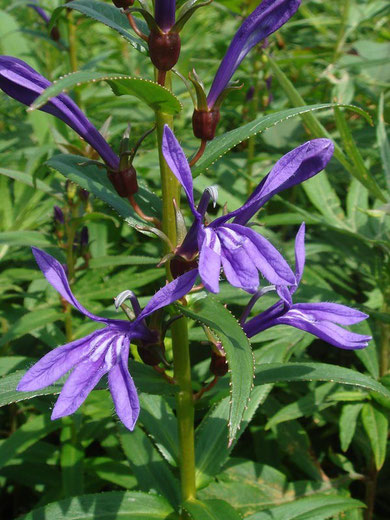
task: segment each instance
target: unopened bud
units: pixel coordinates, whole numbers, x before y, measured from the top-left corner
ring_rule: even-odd
[[[134,4],[134,0],[112,0],[112,1],[116,8],[121,8],[125,9],[132,6]]]
[[[180,54],[181,42],[179,34],[173,32],[161,33],[152,30],[149,35],[148,40],[150,57],[152,62],[159,71],[167,71],[171,69],[177,62]]]
[[[228,369],[228,364],[225,356],[221,355],[218,354],[213,351],[212,350],[211,356],[210,371],[216,376],[221,377],[225,375],[227,373]]]
[[[198,264],[196,260],[187,260],[183,257],[179,255],[175,255],[173,259],[171,260],[170,265],[170,270],[173,277],[175,279],[189,271],[198,267]]]
[[[55,205],[53,209],[54,209],[54,219],[57,223],[64,224],[64,216],[62,211],[60,207],[56,205]]]
[[[58,42],[60,39],[60,33],[57,27],[55,25],[50,32],[50,36],[52,40]]]
[[[87,202],[90,194],[89,191],[86,190],[82,188],[80,188],[78,192],[78,195],[81,201],[82,200],[83,202]]]
[[[220,119],[220,114],[219,110],[197,110],[195,109],[193,113],[192,120],[193,132],[196,137],[203,140],[209,141],[214,139],[217,125]]]
[[[131,165],[125,169],[118,172],[108,172],[108,177],[110,181],[119,195],[126,198],[137,193],[138,189],[137,176],[135,168]]]
[[[143,362],[148,365],[153,366],[159,365],[163,360],[165,349],[164,344],[162,343],[160,344],[155,344],[146,346],[140,345],[137,348],[138,353]]]

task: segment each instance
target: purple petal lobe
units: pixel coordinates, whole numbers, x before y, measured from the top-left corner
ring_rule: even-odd
[[[226,226],[218,229],[218,235],[220,239],[222,248],[222,252],[221,256],[223,268],[228,281],[232,285],[248,292],[253,293],[257,291],[259,284],[259,277],[257,268],[248,250],[248,246],[251,246],[250,242],[246,237],[232,229]]]
[[[99,356],[97,360],[87,360],[81,363],[76,367],[67,380],[54,407],[51,418],[54,420],[74,413],[81,405],[102,377],[108,370],[105,360],[105,352]]]
[[[200,215],[195,207],[193,195],[193,182],[191,170],[185,155],[178,141],[169,127],[165,124],[164,129],[162,145],[162,150],[165,160],[175,176],[184,188],[191,210],[195,217],[199,219]]]
[[[133,380],[130,375],[128,369],[128,363],[129,347],[123,349],[117,363],[109,372],[108,379],[110,391],[114,402],[117,415],[121,421],[129,430],[133,430],[139,415],[140,407],[137,392]]]
[[[30,368],[22,378],[17,387],[17,391],[33,391],[44,388],[50,385],[66,374],[69,370],[82,361],[87,357],[90,343],[101,331],[97,331],[85,337],[56,348],[52,350]]]
[[[169,31],[174,24],[175,20],[176,0],[155,0],[154,4],[155,14],[155,19],[158,26],[165,32]]]
[[[249,228],[235,224],[228,224],[223,227],[228,228],[235,231],[248,239],[246,247],[250,252],[252,261],[265,278],[271,283],[275,285],[295,284],[295,277],[291,269],[284,258],[278,251],[266,238]]]
[[[299,184],[312,177],[323,170],[333,155],[334,147],[333,143],[328,139],[321,138],[309,141],[291,151],[282,157],[275,165],[269,174],[264,178],[248,200],[241,208],[230,213],[225,217],[218,219],[218,224],[225,220],[235,217],[234,223],[244,224],[248,222],[252,217],[273,195],[293,186]]]
[[[68,303],[70,303],[82,313],[94,321],[98,321],[108,323],[113,320],[102,318],[91,313],[80,304],[74,296],[71,290],[64,270],[61,264],[53,257],[47,253],[33,246],[32,250],[39,267],[48,281],[61,295]]]
[[[323,302],[321,303],[300,303],[294,304],[294,309],[298,310],[316,321],[328,321],[344,325],[352,325],[360,322],[368,318],[368,315],[360,311],[341,304]]]
[[[217,72],[207,99],[209,108],[213,106],[219,96],[228,84],[235,71],[245,57],[252,48],[262,40],[277,30],[291,18],[298,8],[300,4],[300,0],[263,0],[259,6],[251,13],[238,30],[231,43],[223,59]]]
[[[302,223],[300,227],[296,236],[295,243],[295,271],[296,281],[297,287],[301,280],[304,270],[305,260],[305,223]],[[295,292],[294,288],[291,293]]]
[[[27,4],[27,6],[33,8],[37,13],[44,21],[47,25],[49,23],[50,19],[50,18],[47,14],[44,9],[35,4],[31,3],[29,4]]]
[[[204,239],[200,248],[199,263],[199,274],[206,289],[213,293],[219,293],[219,282],[221,266],[221,245],[218,236],[213,230],[206,228],[204,231]]]
[[[193,286],[198,275],[198,269],[194,269],[182,275],[171,282],[157,292],[151,299],[137,318],[133,324],[139,322],[157,310],[168,305],[181,298],[189,292]]]
[[[74,130],[96,150],[111,169],[117,169],[119,166],[119,159],[99,132],[70,97],[64,94],[61,94],[53,98],[39,109],[55,116],[63,121]],[[45,89],[51,85],[51,83],[23,61],[13,57],[5,56],[0,56],[0,88],[11,97],[24,104],[30,106]]]

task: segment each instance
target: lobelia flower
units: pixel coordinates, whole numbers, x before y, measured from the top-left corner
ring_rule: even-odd
[[[344,349],[361,349],[366,347],[372,337],[352,332],[341,327],[338,325],[353,325],[369,317],[362,312],[340,304],[323,302],[317,303],[292,303],[292,296],[297,289],[302,277],[305,261],[305,225],[302,224],[296,236],[295,249],[295,268],[296,284],[290,287],[280,287],[276,288],[281,299],[268,309],[245,323],[243,328],[247,336],[251,337],[271,327],[282,324],[287,325],[306,331],[335,346]],[[246,316],[257,298],[253,298],[249,308],[245,314]]]
[[[193,126],[195,136],[201,139],[209,140],[213,139],[219,119],[219,108],[226,94],[226,89],[235,71],[252,48],[277,30],[289,20],[296,12],[300,4],[300,0],[263,0],[259,6],[247,17],[238,30],[230,44],[224,57],[221,62],[214,79],[207,98],[199,82],[193,81],[196,87],[198,98],[198,106],[193,115]]]
[[[157,24],[162,31],[166,33],[174,26],[175,22],[176,0],[155,0],[154,5],[154,17]]]
[[[88,143],[96,150],[111,170],[117,170],[119,167],[119,159],[103,137],[77,105],[67,94],[60,94],[53,98],[39,109],[51,114],[60,119],[74,130]],[[0,56],[0,88],[8,95],[25,105],[30,106],[52,83],[20,59],[8,56]]]
[[[51,418],[55,419],[72,414],[77,410],[102,377],[108,372],[108,383],[118,417],[128,429],[133,430],[139,413],[139,403],[136,388],[128,370],[129,347],[132,340],[139,340],[146,343],[155,342],[157,333],[147,329],[144,319],[157,310],[168,305],[186,294],[194,284],[197,274],[196,270],[187,273],[156,292],[142,312],[137,302],[133,305],[137,318],[132,322],[122,320],[102,318],[91,313],[80,304],[72,293],[63,267],[55,258],[40,249],[33,248],[34,257],[47,280],[59,293],[63,298],[90,319],[104,324],[105,328],[95,331],[87,336],[54,349],[28,370],[19,383],[17,391],[34,391],[50,385],[66,374],[69,370],[73,369],[64,386],[56,403]]]
[[[205,191],[197,208],[194,202],[192,176],[186,157],[172,131],[165,125],[162,148],[165,159],[172,171],[183,187],[195,220],[183,242],[176,251],[177,256],[192,262],[199,250],[199,274],[206,289],[217,294],[219,290],[219,280],[221,265],[230,284],[252,293],[256,292],[259,285],[259,272],[274,285],[290,285],[295,283],[295,277],[287,263],[274,246],[265,238],[246,225],[252,216],[276,193],[309,179],[324,168],[332,156],[334,147],[329,139],[316,139],[308,142],[291,151],[279,160],[268,175],[264,178],[246,203],[240,208],[216,219],[206,227],[203,222],[206,209],[215,189],[209,188]],[[176,266],[173,260],[170,266]],[[234,218],[232,223],[227,222]]]

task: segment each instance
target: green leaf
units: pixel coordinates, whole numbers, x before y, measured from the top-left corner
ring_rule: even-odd
[[[190,517],[194,520],[221,520],[222,518],[225,520],[241,520],[241,517],[229,503],[221,500],[211,499],[202,501],[194,499],[186,501],[183,505],[183,509],[189,513]]]
[[[54,26],[61,12],[65,8],[71,8],[97,21],[98,21],[115,30],[122,36],[135,48],[140,52],[148,55],[148,50],[144,41],[133,34],[128,21],[127,18],[122,11],[111,4],[111,5],[102,1],[92,0],[75,0],[59,7],[53,11],[52,17],[50,23],[50,29]]]
[[[35,416],[21,426],[9,437],[0,444],[0,468],[2,468],[9,460],[22,453],[41,439],[50,433],[60,428],[62,425],[61,421],[52,421],[47,413],[43,415]]]
[[[173,513],[172,507],[163,497],[146,493],[131,491],[126,492],[108,492],[96,494],[84,495],[59,501],[37,509],[19,518],[19,520],[59,520],[113,520],[117,519],[130,520],[166,520],[169,515]]]
[[[48,166],[58,171],[66,177],[88,191],[92,193],[97,197],[105,202],[117,212],[121,218],[125,220],[130,226],[137,228],[137,226],[144,226],[145,222],[138,217],[126,199],[120,197],[114,190],[106,175],[105,171],[93,165],[84,165],[86,159],[80,156],[60,154],[52,158],[47,162]],[[154,206],[153,194],[142,188],[139,190],[145,197],[150,199],[151,207]]]
[[[209,327],[221,341],[224,349],[229,366],[229,373],[231,380],[231,404],[229,414],[229,421],[228,425],[229,429],[229,445],[233,442],[243,417],[253,385],[253,357],[249,341],[238,322],[233,316],[217,299],[210,295],[195,302],[193,310],[182,306],[178,306],[181,312],[188,317]]]
[[[323,496],[307,497],[285,505],[277,506],[246,517],[249,520],[324,520],[335,516],[349,510],[358,508],[365,507],[363,503],[357,500],[342,496],[324,495]]]
[[[94,83],[98,81],[105,81],[109,84],[115,95],[119,96],[126,95],[131,95],[146,103],[151,108],[156,111],[161,111],[168,114],[176,114],[180,112],[182,107],[178,99],[166,88],[156,83],[149,80],[136,78],[116,73],[107,73],[92,71],[79,71],[67,75],[59,79],[44,91],[34,102],[30,107],[29,110],[39,109],[52,98],[67,90],[80,85],[88,83]]]
[[[390,144],[387,135],[384,118],[384,94],[382,93],[380,97],[378,108],[378,116],[377,133],[377,141],[380,151],[386,182],[388,188],[390,191]]]
[[[339,227],[344,225],[343,221],[345,217],[340,200],[332,186],[325,172],[321,172],[303,183],[302,187],[309,199],[316,208],[324,217],[329,224]]]
[[[347,451],[356,430],[357,421],[359,414],[363,407],[363,403],[354,403],[352,404],[347,404],[343,406],[341,414],[339,423],[340,435],[340,440],[341,448],[344,452]]]
[[[53,241],[45,237],[43,233],[36,231],[6,231],[4,232],[0,232],[0,244],[6,244],[9,246],[23,246],[27,247],[31,246],[42,247],[53,246]]]
[[[62,197],[56,192],[54,188],[45,182],[38,179],[34,179],[33,176],[27,173],[8,169],[4,168],[0,168],[0,174],[8,177],[23,183],[31,187],[35,187],[40,190],[51,195],[52,196],[62,201]]]
[[[374,178],[367,172],[362,170],[361,165],[351,164],[345,156],[341,148],[335,142],[335,149],[334,156],[352,176],[356,177],[371,193],[383,201],[387,201]],[[304,100],[289,79],[279,67],[274,59],[268,56],[269,64],[276,79],[286,94],[292,104],[296,107],[306,104]],[[309,130],[312,136],[317,138],[330,136],[326,129],[318,120],[316,116],[311,113],[302,113],[302,119]],[[372,125],[370,116],[364,111],[358,108],[358,113],[367,119]],[[333,104],[333,108],[348,108],[352,109],[357,108],[349,105]]]
[[[75,496],[79,493],[84,493],[84,475],[83,468],[84,450],[77,436],[77,431],[80,425],[78,419],[80,419],[80,413],[70,417],[64,417],[62,420],[63,425],[60,436],[60,459],[63,491],[65,496]]]
[[[85,472],[92,475],[96,475],[101,479],[127,489],[131,489],[137,486],[137,482],[135,476],[130,473],[130,468],[127,462],[121,462],[117,460],[113,460],[109,457],[96,457],[96,456],[84,460],[84,466]]]
[[[380,470],[384,463],[386,456],[387,439],[389,423],[388,416],[380,409],[370,403],[366,403],[363,407],[362,412],[362,420],[364,428],[369,438],[372,450],[374,454],[375,463],[377,470]]]
[[[210,166],[231,149],[243,141],[267,129],[292,117],[309,114],[314,111],[330,109],[335,106],[334,104],[319,104],[304,106],[302,102],[302,106],[285,110],[257,118],[249,123],[215,138],[214,140],[208,143],[205,152],[192,171],[193,175],[196,176]],[[337,106],[350,109],[366,117],[366,113],[361,109],[352,105],[336,105]]]
[[[255,385],[261,385],[271,383],[290,381],[330,381],[342,384],[361,387],[371,391],[378,392],[386,397],[390,397],[390,392],[381,384],[370,377],[357,371],[334,365],[322,363],[276,363],[264,364],[256,367]]]
[[[166,497],[170,503],[177,506],[180,502],[179,481],[174,477],[170,467],[160,454],[157,449],[144,431],[137,425],[132,433],[120,425],[120,441],[131,468],[138,481],[138,487],[143,491],[155,490],[160,494]],[[161,424],[162,429],[164,424]]]
[[[58,320],[64,320],[64,314],[52,309],[46,309],[48,308],[27,313],[24,315],[12,325],[6,333],[0,338],[0,346],[2,346],[9,342],[10,342],[31,332],[39,329]]]

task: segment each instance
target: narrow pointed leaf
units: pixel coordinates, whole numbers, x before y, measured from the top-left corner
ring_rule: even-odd
[[[229,503],[222,500],[213,499],[201,501],[193,499],[184,503],[183,508],[190,516],[191,520],[221,520],[222,518],[225,520],[241,520],[241,517]]]
[[[375,463],[377,470],[380,470],[384,463],[386,456],[386,451],[388,431],[389,422],[387,414],[383,411],[369,403],[366,403],[362,410],[362,421],[366,432],[370,440],[371,447],[374,454]]]

